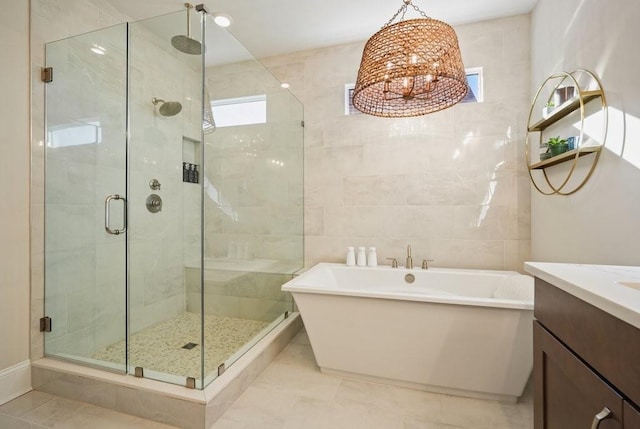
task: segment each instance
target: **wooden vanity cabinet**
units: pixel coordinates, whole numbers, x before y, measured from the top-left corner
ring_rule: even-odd
[[[640,414],[636,405],[640,402],[640,330],[536,277],[534,320],[534,429],[640,429]],[[596,414],[610,410],[610,414],[597,425]]]
[[[606,407],[612,411],[613,417],[604,420],[600,425],[600,429],[623,429],[622,414],[623,398],[619,395],[603,380],[537,322],[534,322],[534,348],[535,354],[534,373],[536,388],[543,395],[536,395],[534,405],[534,429],[553,429],[590,428],[596,414]]]
[[[623,405],[623,415],[624,427],[630,429],[640,429],[640,411],[639,411],[627,402],[625,401]]]

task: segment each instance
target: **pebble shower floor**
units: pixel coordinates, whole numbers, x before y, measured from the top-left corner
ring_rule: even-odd
[[[142,330],[132,335],[130,341],[130,365],[173,375],[197,378],[200,372],[201,342],[201,315],[194,313],[184,313],[174,318]],[[268,322],[211,315],[204,315],[205,376],[216,370],[218,366],[270,324]],[[107,346],[91,356],[95,359],[112,362],[121,362],[124,355],[125,340]],[[197,345],[191,348],[184,348],[189,342]]]

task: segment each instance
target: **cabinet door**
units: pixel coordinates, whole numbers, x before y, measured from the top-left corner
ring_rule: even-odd
[[[624,403],[624,429],[640,429],[640,412],[628,402],[626,400]]]
[[[590,429],[596,415],[606,407],[611,411],[610,415],[599,423],[598,429],[623,429],[622,398],[602,379],[536,321],[534,325],[534,381],[535,385],[534,408],[534,429]]]

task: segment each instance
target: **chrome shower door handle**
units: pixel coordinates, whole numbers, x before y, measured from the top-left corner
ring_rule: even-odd
[[[612,411],[606,407],[604,407],[602,411],[596,415],[594,417],[591,427],[591,429],[598,429],[600,422],[605,419],[612,416]]]
[[[118,235],[122,233],[126,232],[127,226],[127,202],[125,197],[117,194],[113,194],[106,197],[105,202],[105,229],[107,233],[114,235]],[[112,229],[110,223],[110,208],[112,200],[121,200],[123,203],[123,229]]]

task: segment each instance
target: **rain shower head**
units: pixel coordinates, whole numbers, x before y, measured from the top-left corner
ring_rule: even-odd
[[[185,6],[187,10],[187,35],[177,35],[172,37],[171,42],[172,46],[176,49],[184,53],[192,55],[200,55],[202,52],[202,46],[200,42],[192,38],[191,37],[191,29],[190,10],[194,7],[190,4],[185,2]]]
[[[154,98],[152,98],[152,102],[155,106],[160,102],[160,106],[158,110],[161,115],[168,117],[173,116],[179,113],[182,109],[181,103],[172,101],[165,101],[161,99]]]
[[[202,52],[202,47],[200,42],[187,36],[183,35],[177,35],[172,37],[171,42],[172,46],[178,50],[184,53],[192,55],[200,55]]]

